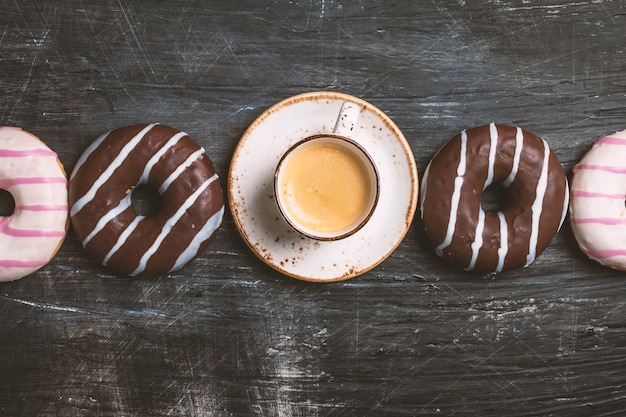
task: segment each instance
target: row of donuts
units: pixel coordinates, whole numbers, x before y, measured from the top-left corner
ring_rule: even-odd
[[[161,124],[146,124],[118,128],[100,136],[81,154],[68,181],[59,157],[34,135],[18,128],[0,127],[0,189],[8,192],[15,202],[10,214],[0,215],[0,281],[16,280],[35,271],[48,263],[61,247],[70,223],[84,248],[94,259],[120,273],[130,275],[158,275],[178,270],[196,257],[211,243],[220,227],[224,213],[223,195],[217,174],[204,150],[185,133]],[[626,269],[626,244],[614,228],[626,224],[626,162],[626,131],[600,139],[574,169],[571,193],[566,176],[556,156],[545,141],[524,129],[492,123],[462,131],[438,150],[425,170],[421,183],[420,211],[426,237],[439,256],[467,270],[497,272],[529,265],[545,249],[562,225],[568,211],[574,234],[583,252],[600,263],[618,269]],[[159,191],[160,203],[157,212],[149,216],[139,215],[133,206],[133,191],[143,184]],[[484,211],[481,200],[484,191],[491,186],[500,186],[506,195],[504,207],[494,213]]]
[[[70,223],[86,251],[96,260],[120,273],[133,276],[162,274],[180,269],[202,252],[214,238],[221,224],[224,212],[223,192],[213,165],[203,149],[185,133],[161,124],[149,124],[122,127],[104,134],[89,145],[79,158],[68,180],[56,153],[34,135],[18,128],[0,127],[0,188],[8,192],[14,201],[9,214],[0,217],[0,281],[14,280],[30,274],[48,263],[55,255],[63,242]],[[142,184],[159,191],[160,199],[156,213],[147,216],[138,213],[133,205],[133,192]]]

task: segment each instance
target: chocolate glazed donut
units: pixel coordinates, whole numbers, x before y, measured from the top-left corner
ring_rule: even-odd
[[[198,255],[213,239],[221,223],[224,211],[223,193],[217,175],[205,151],[186,134],[165,125],[152,124],[121,127],[101,136],[87,148],[78,161],[70,178],[69,191],[71,221],[76,234],[89,254],[105,265],[128,275],[150,275],[166,273],[179,269]],[[136,212],[131,200],[133,189],[143,183],[159,191],[160,201],[157,213],[146,217]]]
[[[423,176],[420,207],[425,233],[438,255],[466,269],[484,272],[497,272],[530,265],[546,247],[562,225],[568,206],[569,196],[567,179],[557,158],[546,142],[523,129],[493,123],[465,130],[441,147],[430,162]],[[484,190],[492,184],[502,186],[504,194],[501,210],[495,213],[486,213],[481,204]]]

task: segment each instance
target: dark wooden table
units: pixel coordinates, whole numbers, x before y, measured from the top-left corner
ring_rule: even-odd
[[[0,284],[0,416],[414,416],[418,415],[519,416],[621,415],[626,408],[626,274],[598,266],[581,254],[567,224],[535,263],[525,269],[483,276],[462,271],[441,261],[425,243],[418,217],[398,249],[375,269],[351,280],[330,284],[306,283],[281,275],[258,259],[243,242],[228,211],[215,242],[194,262],[171,276],[137,279],[116,275],[88,258],[71,230],[59,254],[41,271],[18,281]],[[340,91],[365,99],[389,114],[410,141],[420,174],[439,146],[464,128],[493,121],[520,126],[544,138],[553,147],[567,173],[597,138],[626,128],[626,1],[565,1],[561,0],[285,1],[66,1],[7,0],[0,2],[0,124],[20,126],[38,135],[56,150],[69,173],[84,148],[101,133],[121,125],[158,121],[186,131],[206,148],[221,178],[224,194],[232,153],[246,127],[269,106],[296,93],[323,90]]]

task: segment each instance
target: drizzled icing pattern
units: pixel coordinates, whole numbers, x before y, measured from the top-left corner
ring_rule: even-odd
[[[70,179],[70,212],[74,228],[85,249],[103,264],[128,275],[157,274],[171,272],[181,268],[199,254],[213,239],[221,223],[224,212],[223,196],[218,177],[203,149],[184,133],[164,125],[150,124],[120,128],[103,135],[87,148],[77,163]],[[161,195],[160,208],[156,214],[147,217],[137,214],[132,204],[132,191],[137,185],[148,184]]]
[[[541,253],[561,226],[567,211],[569,197],[567,180],[558,160],[545,141],[519,128],[492,124],[463,131],[440,149],[427,167],[422,180],[422,191],[420,209],[425,231],[437,254],[469,270],[500,271],[528,265]],[[482,208],[481,199],[483,192],[492,185],[500,185],[508,198],[501,210],[495,213],[488,213]]]
[[[588,152],[573,169],[570,212],[570,221],[574,235],[581,249],[587,256],[603,265],[620,270],[626,270],[626,209],[624,203],[626,196],[626,130],[599,139]]]
[[[0,216],[0,281],[14,280],[29,274],[46,265],[55,254],[65,237],[68,217],[67,190],[67,179],[56,154],[35,136],[18,128],[0,127],[0,188],[9,192],[15,201],[14,212],[8,216]]]

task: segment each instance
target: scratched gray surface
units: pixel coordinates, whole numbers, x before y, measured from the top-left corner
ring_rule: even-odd
[[[0,285],[0,416],[376,416],[463,415],[500,416],[620,415],[626,404],[626,276],[585,260],[566,226],[531,268],[487,276],[464,273],[438,260],[425,244],[418,219],[400,246],[380,267],[349,281],[325,285],[306,283],[282,276],[257,259],[242,241],[228,212],[218,237],[201,257],[175,275],[136,280],[116,275],[88,259],[72,231],[52,263],[31,277]],[[626,1],[565,1],[561,0],[279,1],[0,1],[0,6],[0,124],[20,126],[37,134],[57,151],[69,172],[85,146],[105,130],[133,123],[159,121],[186,131],[206,148],[222,179],[224,190],[231,155],[243,131],[265,108],[293,94],[316,90],[342,91],[365,99],[389,114],[411,143],[420,173],[439,146],[463,128],[493,121],[521,126],[548,140],[567,172],[597,138],[626,128]]]

